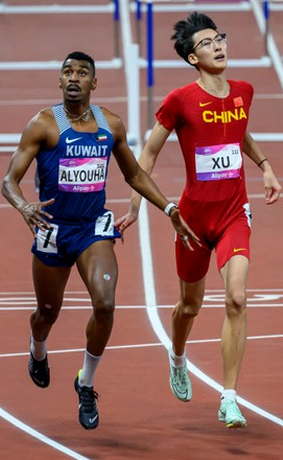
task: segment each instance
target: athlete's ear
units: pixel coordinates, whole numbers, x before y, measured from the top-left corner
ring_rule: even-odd
[[[198,59],[196,55],[194,54],[196,53],[190,53],[188,56],[188,62],[192,65],[196,65],[198,63]]]
[[[91,84],[91,90],[95,90],[97,86],[97,79],[98,78],[94,77]]]
[[[62,89],[62,81],[60,76],[59,79],[59,88]]]

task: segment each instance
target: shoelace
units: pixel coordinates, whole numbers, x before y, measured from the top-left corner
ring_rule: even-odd
[[[179,378],[181,382],[181,384],[186,384],[186,372],[183,367],[181,368],[176,368],[174,369],[175,373],[175,378]]]
[[[89,413],[93,411],[95,406],[95,402],[98,398],[98,393],[91,388],[85,387],[79,389],[80,401],[85,410],[85,412]]]

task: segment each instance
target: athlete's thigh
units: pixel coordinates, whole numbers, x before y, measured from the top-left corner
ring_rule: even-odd
[[[248,258],[242,255],[236,255],[229,259],[220,271],[224,281],[226,293],[237,293],[244,292],[246,288],[248,273],[249,266],[249,262]]]
[[[240,255],[243,256],[249,260],[250,256],[250,237],[251,231],[249,223],[246,216],[243,214],[238,217],[226,228],[224,232],[220,237],[215,249],[216,253],[216,257],[218,269],[222,269],[230,259],[234,256]]]
[[[34,288],[36,294],[39,307],[44,307],[47,305],[55,309],[59,309],[61,306],[63,298],[64,290],[70,274],[71,268],[69,267],[51,266],[47,265],[42,262],[33,254],[33,261],[32,268]]]
[[[194,245],[195,246],[194,250],[190,250],[189,248],[185,247],[183,242],[177,234],[175,246],[175,251],[177,272],[180,279],[181,280],[187,283],[195,283],[203,279],[208,271],[211,254],[211,251],[207,248],[203,246],[201,247]]]
[[[80,274],[92,298],[102,297],[111,301],[114,301],[115,291],[118,274],[118,269],[116,256],[114,250],[114,243],[112,239],[103,240],[97,241],[91,245],[81,253],[77,260],[77,266]]]
[[[191,283],[186,282],[180,279],[180,297],[183,305],[189,305],[193,307],[198,311],[202,304],[205,290],[205,277],[195,282]]]

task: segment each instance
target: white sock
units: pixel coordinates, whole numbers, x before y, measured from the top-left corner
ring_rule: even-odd
[[[169,349],[169,358],[171,365],[177,368],[183,367],[185,364],[186,360],[186,356],[185,352],[181,355],[176,355],[171,346]]]
[[[44,341],[38,341],[33,338],[33,336],[31,336],[30,343],[30,350],[35,360],[41,361],[45,359],[47,352],[46,343],[45,339]]]
[[[86,350],[84,355],[84,359],[83,366],[80,372],[79,373],[79,385],[82,386],[86,386],[90,387],[93,386],[93,382],[95,371],[101,357],[102,356],[95,356],[91,354]]]
[[[224,389],[221,396],[221,399],[232,400],[236,400],[236,391],[233,389]]]

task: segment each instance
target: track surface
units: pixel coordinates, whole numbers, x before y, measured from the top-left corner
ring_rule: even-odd
[[[8,206],[2,197],[0,202],[1,234],[0,248],[2,256],[0,307],[1,324],[0,345],[0,369],[2,377],[0,406],[25,424],[71,450],[62,452],[22,431],[1,417],[1,458],[15,460],[76,458],[98,460],[122,460],[128,459],[165,460],[231,460],[237,458],[276,460],[282,458],[282,426],[246,409],[249,427],[242,431],[227,431],[216,419],[219,395],[193,375],[194,399],[187,405],[174,399],[169,390],[166,352],[153,330],[146,313],[138,226],[127,231],[125,243],[115,245],[120,267],[115,325],[108,349],[97,373],[96,388],[100,395],[101,426],[94,432],[85,432],[77,422],[77,399],[72,387],[74,377],[81,363],[84,344],[84,328],[90,313],[88,296],[74,268],[68,285],[62,313],[50,336],[49,344],[53,383],[48,390],[37,389],[29,380],[26,369],[29,331],[29,316],[35,305],[30,268],[31,234],[16,211]],[[252,261],[249,280],[249,321],[247,351],[240,380],[239,393],[247,400],[283,420],[282,389],[282,308],[283,304],[282,263],[282,202],[268,208],[264,203],[260,172],[247,160],[247,183],[254,217],[252,245]],[[111,16],[101,15],[22,15],[0,16],[0,39],[9,36],[8,44],[0,48],[0,61],[62,59],[66,53],[78,48],[90,53],[98,60],[113,59]],[[34,112],[61,99],[57,88],[58,72],[49,71],[1,71],[0,102],[3,114],[1,133],[19,133]],[[218,339],[224,313],[222,284],[213,259],[208,276],[205,305],[193,330],[188,349],[189,359],[208,376],[221,383],[221,365]],[[169,335],[171,308],[177,298],[178,290],[173,251],[174,234],[166,217],[149,205],[149,215],[156,297],[159,315],[165,329]],[[255,86],[255,98],[249,129],[254,132],[282,132],[282,92],[274,70],[270,69],[229,69],[229,78],[248,80]],[[212,14],[231,39],[230,56],[234,58],[260,58],[263,52],[263,45],[252,13]],[[168,197],[178,197],[185,179],[183,163],[176,143],[166,143],[153,176]],[[109,108],[126,120],[127,109],[124,75],[120,70],[100,70],[98,74],[99,85],[92,100]],[[176,59],[169,39],[173,25],[183,14],[163,13],[157,16],[156,59]],[[130,192],[112,160],[108,190],[108,204],[118,216],[125,212]],[[156,71],[155,104],[170,90],[196,78],[194,70]],[[283,179],[282,143],[261,143],[279,177]],[[27,197],[35,199],[32,169],[24,180],[24,190]],[[283,45],[280,37],[278,13],[272,20],[282,52]],[[2,177],[9,161],[9,154],[1,154],[0,171]],[[146,103],[142,102],[143,129],[146,129]],[[143,101],[146,95],[143,73],[141,72]],[[59,4],[76,4],[69,0]],[[35,4],[47,4],[38,0]]]

